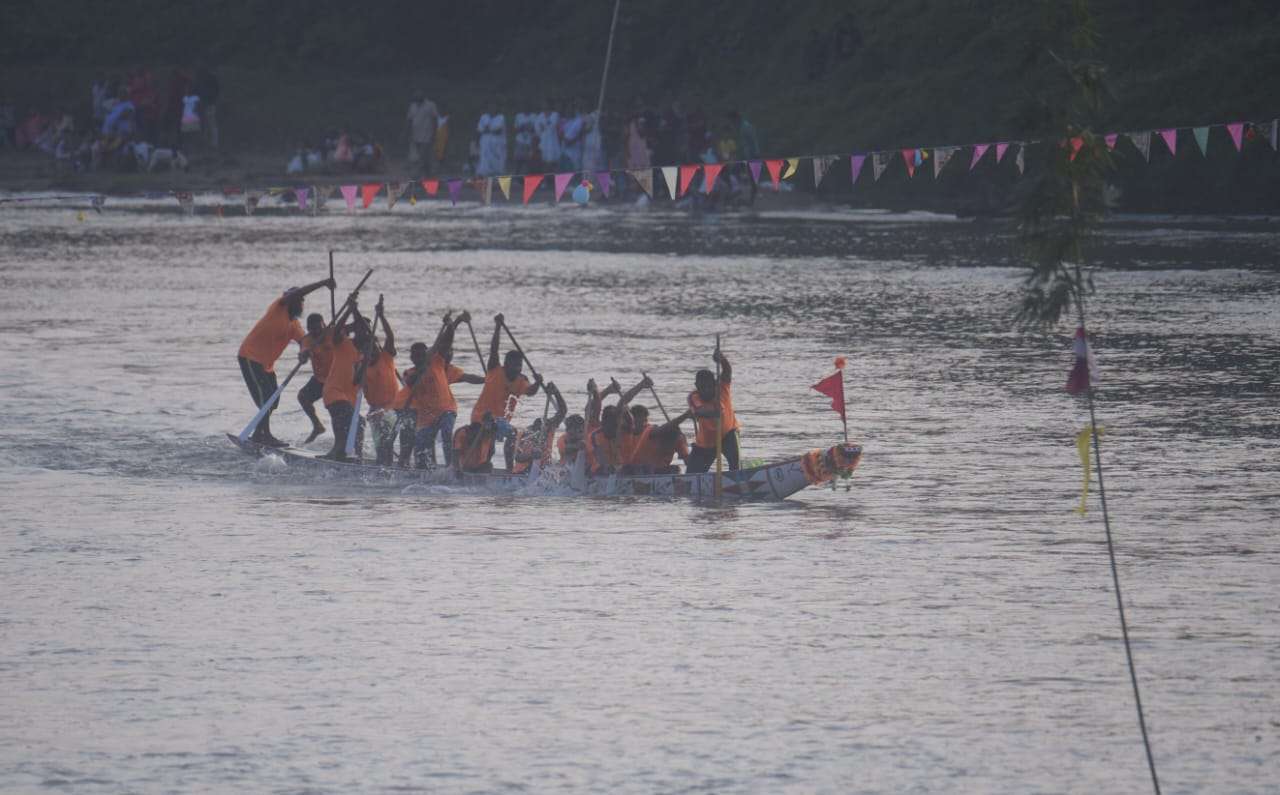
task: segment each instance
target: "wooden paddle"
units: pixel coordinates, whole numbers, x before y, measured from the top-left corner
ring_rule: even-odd
[[[336,318],[335,287],[330,287],[331,319],[331,324]],[[334,251],[329,249],[329,272],[330,280],[334,281]]]
[[[657,393],[652,381],[649,377],[646,372],[642,371],[642,377],[650,380],[650,391],[664,417],[665,421],[670,422],[670,418]]]
[[[541,380],[532,363],[524,353],[511,331],[504,321],[502,325],[512,345],[521,356],[523,361],[529,366],[535,381]]]
[[[469,319],[467,323],[469,330],[478,359],[481,372],[487,374],[487,363],[482,353],[473,327]]]

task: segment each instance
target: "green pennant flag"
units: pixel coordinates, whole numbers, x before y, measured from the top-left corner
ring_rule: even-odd
[[[1210,128],[1207,126],[1193,128],[1194,137],[1203,155],[1207,155],[1207,147]]]

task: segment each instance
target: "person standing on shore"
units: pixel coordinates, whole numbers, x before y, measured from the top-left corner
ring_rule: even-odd
[[[439,121],[439,113],[436,105],[426,97],[425,92],[418,90],[408,108],[407,117],[410,142],[408,156],[411,171],[419,176],[432,176],[435,159],[432,144],[436,134]]]

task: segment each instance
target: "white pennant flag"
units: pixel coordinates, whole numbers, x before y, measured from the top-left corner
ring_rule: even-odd
[[[1025,145],[1019,144],[1017,154],[1015,158],[1015,162],[1020,175],[1025,174],[1025,152],[1026,148]]]
[[[936,179],[947,163],[958,149],[955,147],[941,147],[935,149],[933,154],[934,162],[934,175]]]
[[[838,158],[837,156],[815,156],[812,161],[815,188],[819,186],[828,171]]]
[[[887,167],[890,157],[889,153],[881,152],[875,152],[872,154],[873,174],[873,180],[877,182]]]
[[[1151,132],[1143,132],[1141,133],[1128,133],[1126,134],[1143,156],[1145,160],[1149,162],[1150,158],[1150,154]]]
[[[669,192],[669,196],[673,199],[677,197],[677,182],[678,168],[673,166],[662,167],[661,170]]]

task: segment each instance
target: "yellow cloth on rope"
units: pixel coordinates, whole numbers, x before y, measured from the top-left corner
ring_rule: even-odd
[[[498,185],[504,197],[508,200],[510,199],[510,188],[512,177],[510,176],[502,176],[497,178]]]
[[[1090,452],[1092,433],[1091,427],[1087,426],[1076,435],[1077,450],[1082,466],[1083,481],[1081,501],[1075,512],[1083,516],[1087,510],[1087,500],[1091,475]],[[1103,435],[1105,428],[1099,427],[1098,431],[1099,435]]]
[[[800,159],[798,158],[792,158],[787,160],[787,167],[782,176],[783,179],[788,179],[796,173]]]

